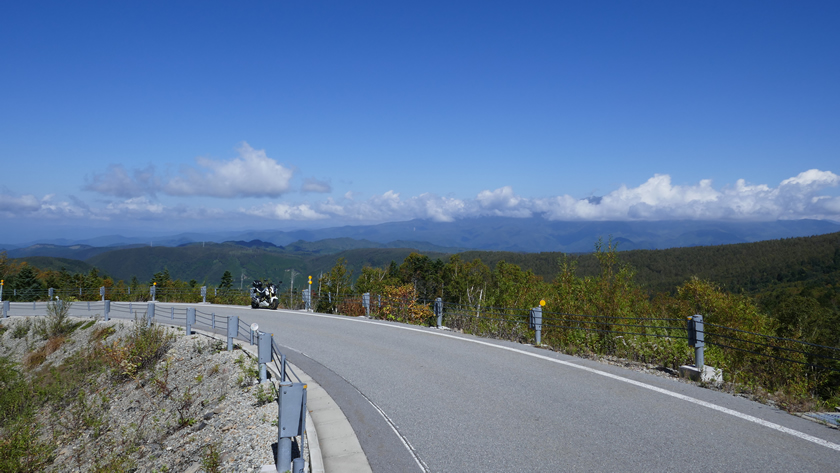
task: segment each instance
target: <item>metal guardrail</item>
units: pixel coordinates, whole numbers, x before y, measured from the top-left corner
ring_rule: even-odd
[[[379,294],[330,294],[306,293],[301,304],[311,307],[319,307],[332,312],[410,322],[418,322],[384,313],[386,308],[396,308],[397,313],[414,303],[428,308],[430,321],[440,327],[447,323],[456,323],[456,328],[469,329],[474,325],[492,323],[514,327],[521,326],[532,332],[536,344],[540,345],[544,334],[587,333],[602,336],[629,336],[686,340],[688,345],[695,348],[695,366],[702,367],[705,346],[714,346],[725,350],[804,365],[821,370],[840,371],[840,348],[815,344],[799,340],[772,336],[704,322],[695,315],[687,319],[606,315],[576,314],[546,311],[544,307],[536,307],[529,310],[445,302],[441,298],[431,301],[408,299],[395,299]],[[24,293],[6,291],[5,297],[26,297],[36,302],[29,302],[36,308],[46,300],[62,297],[87,298],[99,297],[102,303],[107,295],[128,296],[129,312],[134,313],[146,302],[158,297],[173,302],[192,302],[209,297],[246,297],[246,290],[199,287],[188,289],[159,288],[153,285],[135,288],[133,296],[130,288],[82,288],[70,290],[31,290]],[[214,313],[199,312],[195,315],[201,323],[215,329],[220,322]],[[695,346],[689,332],[697,320],[702,326],[694,331],[702,336],[701,346]],[[249,327],[240,320],[239,335],[247,334]],[[87,304],[91,308],[95,301],[81,301],[74,304]],[[0,291],[0,300],[4,305],[9,302]],[[170,320],[176,320],[174,309],[170,314]]]
[[[278,408],[278,451],[275,467],[277,472],[304,473],[305,461],[302,457],[292,458],[292,438],[300,436],[301,440],[298,450],[302,454],[305,444],[306,386],[286,362],[286,358],[273,339],[273,334],[255,330],[237,316],[217,315],[216,311],[207,312],[191,307],[159,307],[157,302],[140,303],[126,302],[120,304],[106,300],[95,302],[79,302],[71,303],[74,309],[79,306],[84,311],[101,313],[105,322],[114,318],[145,321],[147,326],[156,323],[184,327],[186,336],[192,335],[195,328],[227,337],[227,350],[234,350],[234,339],[257,346],[260,383],[266,383],[268,379],[266,367],[273,362],[280,379],[276,388]],[[48,305],[64,302],[12,302],[2,300],[2,318],[13,316],[47,316]],[[289,375],[298,380],[294,383]]]

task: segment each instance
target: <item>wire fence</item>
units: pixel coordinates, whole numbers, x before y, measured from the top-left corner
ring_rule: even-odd
[[[693,362],[692,350],[688,346],[687,322],[682,318],[648,317],[633,315],[576,314],[546,310],[542,312],[542,340],[544,344],[573,354],[592,353],[611,355],[673,368]],[[758,364],[760,360],[795,364],[819,371],[840,372],[840,348],[816,344],[801,340],[774,336],[706,322],[703,334],[710,351],[709,360],[745,369]],[[206,302],[220,304],[246,305],[250,303],[250,293],[237,289],[195,288],[186,290],[163,288],[141,291],[124,288],[81,288],[77,290],[33,291],[9,294],[8,289],[3,295],[3,300],[29,298],[37,305],[51,298],[72,299],[91,304],[104,298],[129,304],[113,304],[111,310],[132,317],[145,310],[145,303],[153,298],[158,302]],[[320,312],[357,316],[431,326],[435,326],[434,301],[416,299],[411,295],[369,294],[367,305],[363,294],[312,294],[307,307],[306,297],[286,293],[281,295],[280,309],[301,309],[308,307]],[[535,339],[535,332],[529,325],[529,309],[462,304],[444,302],[441,322],[450,329],[481,336],[530,343]],[[197,309],[195,326],[212,331],[226,327],[227,317],[209,309]],[[169,308],[169,314],[155,314],[155,318],[167,318],[181,325],[186,319],[186,308]],[[250,343],[250,326],[240,319],[236,334],[242,340]]]
[[[688,345],[689,337],[686,318],[648,317],[636,315],[603,315],[542,311],[542,341],[547,345],[575,354],[588,352],[615,356],[674,368],[693,363],[693,351]],[[706,323],[702,332],[710,353],[707,359],[741,371],[753,369],[767,370],[767,363],[776,363],[771,370],[779,367],[777,362],[797,364],[810,369],[812,373],[825,372],[840,373],[840,348],[812,343],[802,340],[774,336],[710,323]],[[443,302],[442,325],[455,330],[482,336],[533,344],[536,331],[529,326],[530,309],[462,304]],[[354,316],[366,315],[372,318],[435,326],[434,301],[371,294],[369,307],[365,307],[363,295],[329,295],[327,301],[316,297],[313,305],[333,313]]]

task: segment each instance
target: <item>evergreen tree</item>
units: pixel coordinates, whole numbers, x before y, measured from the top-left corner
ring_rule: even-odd
[[[231,289],[232,287],[233,280],[232,279],[232,275],[229,270],[228,272],[227,269],[222,276],[220,281],[219,288],[224,289]]]
[[[23,266],[19,273],[14,277],[13,287],[17,292],[17,299],[21,301],[32,301],[37,300],[43,291],[43,288],[34,271],[29,265],[23,265]]]

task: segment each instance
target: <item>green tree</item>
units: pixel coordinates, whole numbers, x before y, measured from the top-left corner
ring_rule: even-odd
[[[162,288],[170,287],[173,283],[168,268],[164,268],[164,270],[160,272],[154,274],[151,282],[152,284],[156,283],[157,287]]]
[[[474,306],[479,304],[486,305],[487,293],[488,288],[491,284],[492,275],[490,269],[478,258],[465,264],[457,254],[450,257],[449,262],[445,264],[442,270],[442,283],[445,301]]]
[[[336,262],[336,263],[329,273],[323,274],[320,278],[321,289],[316,311],[323,312],[333,313],[338,300],[350,294],[352,287],[352,271],[348,270],[345,258],[341,257]]]
[[[14,279],[12,288],[17,291],[17,299],[21,301],[32,301],[37,300],[43,291],[43,287],[37,277],[35,272],[32,267],[25,263]]]
[[[362,268],[361,273],[354,287],[355,292],[359,294],[367,293],[382,294],[386,287],[392,286],[398,283],[396,279],[389,277],[387,270],[379,268],[375,268],[368,266]]]
[[[228,272],[227,269],[223,274],[221,278],[221,280],[219,286],[220,289],[232,289],[233,279],[232,280],[232,275],[229,270]]]

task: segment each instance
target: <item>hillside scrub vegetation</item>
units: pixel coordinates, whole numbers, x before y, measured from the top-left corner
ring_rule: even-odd
[[[276,441],[276,428],[271,425],[277,414],[272,391],[257,385],[258,370],[255,361],[237,350],[227,352],[221,339],[212,342],[200,335],[184,336],[182,331],[146,323],[69,318],[46,321],[46,327],[63,327],[57,331],[39,331],[42,319],[55,319],[54,312],[46,317],[0,319],[0,472],[86,471],[101,472],[156,471],[196,471],[199,464],[207,471],[219,471],[224,460],[224,471],[259,471],[261,465],[271,463],[271,443]],[[235,427],[241,425],[241,434]]]
[[[686,344],[686,317],[701,313],[707,323],[706,363],[721,369],[731,388],[771,398],[793,410],[800,404],[819,401],[831,406],[840,404],[837,353],[840,336],[840,232],[826,235],[720,246],[619,252],[620,247],[611,240],[599,242],[592,254],[471,252],[433,257],[415,252],[390,260],[397,250],[361,249],[316,257],[321,265],[332,259],[332,265],[313,281],[313,306],[317,311],[353,315],[365,315],[360,294],[371,293],[371,316],[411,323],[434,324],[433,300],[439,297],[445,302],[444,324],[457,330],[531,343],[535,332],[528,328],[528,311],[544,299],[542,341],[547,347],[585,356],[612,356],[675,370],[682,364],[693,364],[693,350]],[[157,283],[157,300],[200,301],[200,283],[173,278],[163,255],[175,255],[178,249],[155,249],[158,266],[149,283],[115,281],[93,269],[84,274],[71,274],[65,270],[41,270],[0,256],[0,278],[7,278],[7,288],[19,288],[17,300],[44,299],[47,287],[54,287],[67,301],[99,299],[98,287],[105,286],[108,300],[149,300],[149,284]],[[219,271],[219,285],[207,287],[208,302],[247,305],[248,294],[237,289],[232,271]],[[299,289],[306,284],[298,282],[293,293],[280,292],[282,307],[302,308]],[[247,249],[248,258],[258,258],[257,249]]]
[[[727,291],[712,281],[693,277],[671,291],[652,294],[636,280],[636,272],[611,241],[598,243],[593,257],[598,261],[598,274],[579,276],[579,259],[563,256],[558,261],[559,272],[550,282],[514,264],[499,260],[492,269],[480,260],[463,261],[460,255],[451,255],[447,261],[434,260],[414,252],[399,265],[394,262],[385,268],[364,267],[351,290],[344,260],[339,260],[331,272],[323,276],[322,287],[331,292],[319,295],[319,310],[352,315],[364,315],[360,293],[371,293],[371,315],[382,319],[434,325],[432,307],[435,297],[445,301],[444,325],[467,332],[523,342],[533,341],[533,331],[527,328],[528,311],[544,299],[542,341],[547,347],[573,354],[617,357],[677,370],[680,365],[694,363],[694,351],[687,343],[686,318],[702,313],[706,324],[706,364],[722,369],[729,389],[749,393],[795,411],[817,406],[835,406],[840,404],[837,353],[840,343],[838,299],[823,297],[822,302],[788,286],[782,300],[770,310],[761,297]]]

